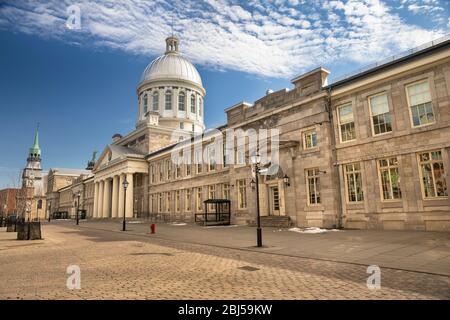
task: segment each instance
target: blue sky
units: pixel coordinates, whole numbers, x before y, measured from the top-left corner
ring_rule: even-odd
[[[302,73],[321,65],[332,71],[332,78],[450,33],[449,2],[445,0],[401,0],[397,1],[367,0],[334,1],[268,0],[239,2],[230,0],[184,1],[173,0],[137,1],[128,0],[103,2],[85,1],[56,1],[1,1],[0,7],[0,137],[0,188],[10,185],[17,172],[24,166],[37,122],[41,125],[40,134],[44,169],[55,167],[84,167],[93,150],[101,151],[115,133],[126,134],[134,128],[137,106],[136,87],[142,72],[148,63],[164,51],[164,38],[171,33],[172,23],[174,32],[181,40],[181,50],[198,68],[207,92],[205,103],[205,122],[209,128],[225,122],[224,109],[242,100],[252,102],[260,97],[270,88],[275,90],[291,86],[289,80]],[[81,29],[75,30],[66,27],[67,7],[75,3],[79,5],[81,16]]]

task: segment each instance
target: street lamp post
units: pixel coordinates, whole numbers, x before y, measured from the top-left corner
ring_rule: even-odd
[[[257,205],[257,247],[262,247],[262,232],[261,225],[260,210],[259,189],[259,181],[260,161],[260,156],[261,155],[257,154],[251,157],[251,161],[255,166],[255,177]]]
[[[77,209],[76,216],[76,225],[79,225],[79,212],[80,198],[81,194],[79,190],[76,195],[77,197],[77,207],[76,211]]]
[[[126,231],[126,192],[129,184],[125,177],[124,183],[123,181],[124,195],[124,200],[123,217],[123,227],[122,231]]]

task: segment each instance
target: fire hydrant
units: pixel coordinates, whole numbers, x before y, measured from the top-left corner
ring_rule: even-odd
[[[156,224],[151,224],[150,228],[151,230],[151,234],[155,234],[156,228]]]

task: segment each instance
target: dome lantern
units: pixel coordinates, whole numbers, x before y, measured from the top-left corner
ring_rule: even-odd
[[[177,37],[172,36],[167,38],[166,39],[166,50],[165,54],[174,53],[178,53],[179,51],[179,41]]]

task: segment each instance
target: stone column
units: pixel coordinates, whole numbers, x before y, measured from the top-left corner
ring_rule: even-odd
[[[126,178],[129,184],[126,193],[126,217],[131,218],[133,217],[134,200],[133,181],[133,174],[131,173],[127,173],[126,176]]]
[[[119,217],[123,217],[124,213],[124,190],[123,186],[124,176],[123,174],[120,174],[119,178],[118,195],[118,215]]]
[[[103,217],[106,218],[110,217],[111,203],[111,190],[110,181],[111,180],[107,179],[105,181],[104,193],[103,212]]]
[[[96,182],[94,184],[94,208],[92,213],[92,217],[95,218],[99,217],[98,216],[98,198],[99,188],[99,184],[100,183]]]
[[[103,216],[103,202],[104,196],[103,198],[104,188],[104,182],[103,180],[99,182],[99,184],[98,200],[97,216],[98,218],[102,218]]]
[[[113,179],[112,201],[112,218],[117,218],[118,216],[118,205],[119,181],[119,176],[114,176]]]

